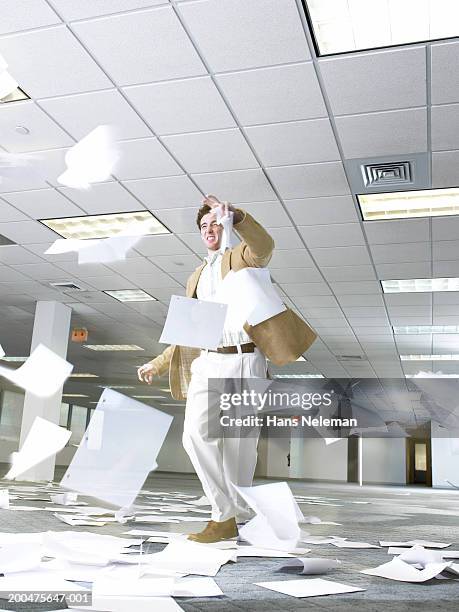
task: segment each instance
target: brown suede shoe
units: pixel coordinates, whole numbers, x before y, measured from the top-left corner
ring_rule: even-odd
[[[203,531],[199,533],[193,533],[188,535],[188,539],[201,543],[211,543],[232,538],[238,536],[238,531],[236,521],[234,517],[222,522],[209,521],[207,525]]]

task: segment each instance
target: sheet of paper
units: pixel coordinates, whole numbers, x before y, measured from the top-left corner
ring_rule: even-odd
[[[135,579],[117,580],[106,578],[98,578],[94,581],[92,589],[93,596],[144,596],[166,596],[171,594],[174,589],[174,578],[164,577],[166,578],[155,578],[151,579],[145,578]]]
[[[443,551],[428,549],[418,545],[408,549],[402,549],[402,553],[397,557],[401,560],[407,563],[414,564],[418,564],[424,567],[429,563],[442,563],[444,560],[444,556]]]
[[[0,358],[4,356],[5,356],[5,352],[1,344],[0,345]]]
[[[225,304],[173,295],[170,301],[168,312],[162,333],[159,342],[168,344],[199,348],[205,348],[215,350],[219,345],[222,335],[227,308]]]
[[[319,517],[315,516],[305,516],[303,520],[299,521],[302,523],[309,524],[316,524],[329,525],[338,526],[343,524],[331,521],[322,521]]]
[[[175,581],[174,590],[172,594],[175,597],[217,597],[225,594],[224,593],[213,579],[209,577],[186,577],[184,578],[180,578]]]
[[[371,569],[361,570],[361,573],[369,575],[377,576],[397,581],[406,582],[424,582],[435,577],[444,571],[450,564],[449,562],[437,563],[427,563],[424,569],[420,570],[405,562],[395,556],[391,561]]]
[[[76,612],[146,612],[183,612],[183,608],[171,597],[137,597],[93,596],[93,606],[81,608],[74,607],[68,604],[68,607]]]
[[[411,547],[417,545],[422,546],[425,548],[438,548],[442,549],[450,546],[452,543],[443,543],[423,540],[416,539],[404,542],[379,541],[380,547]]]
[[[282,562],[278,569],[279,570],[287,568],[297,568],[301,569],[301,574],[310,575],[323,574],[337,568],[341,565],[341,561],[321,558],[296,558]]]
[[[296,597],[308,597],[364,591],[364,589],[327,580],[321,579],[303,579],[299,580],[279,581],[254,583],[258,586]]]
[[[55,394],[62,386],[73,370],[73,365],[69,363],[42,344],[39,344],[34,350],[28,359],[18,369],[12,369],[4,366],[0,366],[0,375],[6,378],[23,389],[39,397],[49,397]]]
[[[36,417],[20,450],[14,456],[11,467],[4,478],[8,479],[12,479],[16,478],[31,468],[57,453],[65,446],[71,435],[70,431],[66,429],[39,417]]]
[[[442,557],[444,559],[459,559],[459,550],[444,550],[439,551],[425,551],[427,552],[431,552],[435,554],[438,552]],[[416,549],[420,549],[422,547],[415,546],[415,547],[408,549],[404,547],[389,547],[387,552],[391,555],[400,555],[403,553],[407,553]]]
[[[10,505],[10,499],[9,492],[6,488],[6,490],[0,490],[0,509],[8,509]]]
[[[173,419],[170,415],[111,389],[104,389],[84,436],[61,482],[61,487],[97,498],[120,508],[130,508],[149,474],[157,465],[156,460]],[[102,436],[102,443],[99,448],[88,448],[88,441],[93,427],[98,428],[97,437]],[[97,417],[93,424],[93,418],[97,412],[103,412],[103,431],[100,432],[101,419]]]
[[[115,169],[120,156],[119,149],[116,144],[114,128],[107,125],[100,125],[94,129],[69,150],[64,157],[67,167],[66,171],[57,178],[58,184],[77,189],[88,189],[92,183],[101,182],[107,180]]]
[[[360,549],[375,548],[379,548],[379,546],[373,544],[362,542],[357,542],[345,540],[336,540],[330,543],[337,548],[349,548]]]
[[[67,492],[62,494],[51,494],[50,497],[51,501],[56,504],[65,505],[65,506],[75,504],[78,498],[78,494],[74,492]],[[84,502],[80,502],[86,505],[88,505]]]
[[[175,539],[160,552],[153,555],[148,566],[149,571],[154,571],[158,569],[182,573],[193,574],[197,574],[205,576],[215,576],[218,572],[221,566],[232,560],[236,560],[236,550],[222,550],[214,548],[188,540]]]
[[[233,485],[241,496],[256,513],[255,517],[239,529],[240,536],[254,546],[289,551],[296,547],[300,538],[300,529],[297,521],[303,517],[287,483],[281,482],[251,487],[238,487]]]
[[[0,577],[0,592],[7,593],[18,591],[41,591],[65,592],[72,591],[88,591],[88,589],[72,582],[67,581],[58,576],[55,571],[32,571],[28,572],[24,571],[8,575],[10,576]]]
[[[328,536],[310,535],[304,535],[303,531],[300,540],[302,543],[311,544],[330,544],[336,542],[343,541],[347,539],[339,536],[332,535]]]
[[[40,565],[42,554],[42,546],[39,544],[22,543],[22,544],[13,543],[0,548],[0,573],[7,574],[18,572],[27,571],[34,569]]]
[[[294,549],[290,552],[285,551],[262,548],[254,546],[237,546],[237,557],[255,557],[278,558],[290,558],[295,557],[299,555],[307,554],[311,550],[304,548],[298,548]]]
[[[220,251],[223,254],[228,248],[231,249],[232,245],[231,234],[232,236],[234,214],[232,211],[228,211],[228,214],[224,215],[222,213],[220,207],[215,207],[216,216],[217,223],[222,225],[223,229],[221,240]]]
[[[270,273],[267,268],[245,268],[237,272],[230,271],[223,280],[215,297],[215,301],[224,303],[228,305],[228,311],[226,325],[240,327],[247,321],[251,325],[256,325],[286,310],[285,306],[279,296],[271,280]]]
[[[175,518],[158,515],[139,515],[134,518],[134,522],[147,523],[178,523],[181,521],[177,518]]]

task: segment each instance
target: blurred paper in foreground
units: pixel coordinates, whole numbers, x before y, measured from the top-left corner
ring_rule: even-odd
[[[40,417],[36,417],[20,451],[14,454],[11,468],[5,476],[8,479],[13,479],[17,477],[43,461],[59,452],[65,446],[71,435],[71,431],[57,425]]]
[[[80,444],[60,484],[64,487],[96,498],[119,507],[130,507],[143,485],[150,471],[156,468],[156,459],[166,436],[173,418],[169,415],[110,389],[105,389],[99,400],[98,404]]]
[[[138,232],[127,235],[119,235],[107,238],[97,239],[57,239],[45,252],[45,254],[59,254],[69,252],[78,252],[78,264],[93,263],[108,263],[126,259],[127,252],[139,242],[144,234],[143,225],[139,223]]]
[[[110,177],[119,159],[120,155],[115,141],[113,128],[107,125],[101,125],[93,130],[66,153],[65,160],[67,167],[66,171],[58,177],[57,181],[61,184],[76,189],[88,189],[92,183],[105,181]]]
[[[0,375],[6,378],[18,386],[38,397],[49,397],[53,395],[61,388],[65,381],[73,370],[73,365],[68,362],[40,343],[34,350],[30,356],[22,366],[16,369],[8,368],[4,366],[0,366]]]

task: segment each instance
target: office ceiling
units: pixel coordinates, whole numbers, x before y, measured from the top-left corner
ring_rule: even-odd
[[[135,383],[135,367],[163,349],[157,342],[171,294],[183,294],[187,276],[200,262],[203,252],[194,219],[202,194],[213,193],[246,209],[269,230],[277,244],[270,271],[288,303],[316,329],[320,337],[306,355],[308,361],[295,363],[282,370],[287,373],[318,373],[335,377],[360,376],[397,377],[424,369],[458,372],[459,363],[400,363],[399,354],[457,352],[457,335],[442,334],[393,337],[392,325],[459,325],[459,292],[383,295],[379,280],[459,275],[459,217],[363,222],[342,162],[347,159],[428,153],[430,172],[426,182],[435,187],[457,186],[459,179],[459,43],[456,39],[317,59],[300,0],[97,0],[33,0],[3,0],[0,9],[0,53],[7,59],[9,70],[32,100],[0,106],[0,146],[5,152],[36,154],[38,172],[5,177],[0,184],[0,233],[18,244],[0,247],[1,344],[10,355],[29,354],[35,300],[56,300],[69,304],[73,311],[72,324],[87,326],[91,343],[135,343],[146,350],[135,353],[94,353],[72,343],[68,354],[76,370],[98,373],[104,383]],[[141,210],[148,209],[173,232],[169,235],[145,237],[123,262],[106,265],[78,265],[74,253],[49,257],[43,253],[57,237],[36,219]],[[108,123],[117,126],[123,156],[115,176],[85,192],[61,187],[55,179],[63,170],[66,150],[97,125]],[[139,287],[158,298],[158,302],[121,304],[101,291]],[[69,280],[83,287],[83,292],[60,292],[49,284]],[[342,355],[361,357],[355,360],[341,360]],[[27,127],[28,134],[19,133],[17,127]],[[68,388],[83,388],[75,381]]]

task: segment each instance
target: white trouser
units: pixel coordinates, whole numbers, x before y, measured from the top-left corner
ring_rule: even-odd
[[[245,503],[236,493],[231,483],[241,486],[251,486],[257,460],[258,435],[243,438],[239,437],[212,438],[207,436],[209,415],[208,408],[208,378],[222,378],[240,379],[245,378],[266,378],[266,358],[257,347],[253,353],[224,354],[202,351],[200,356],[193,361],[191,367],[192,376],[187,395],[183,436],[183,446],[188,454],[202,485],[204,492],[212,506],[212,520],[220,522],[233,517],[240,521],[250,517],[250,511]]]

